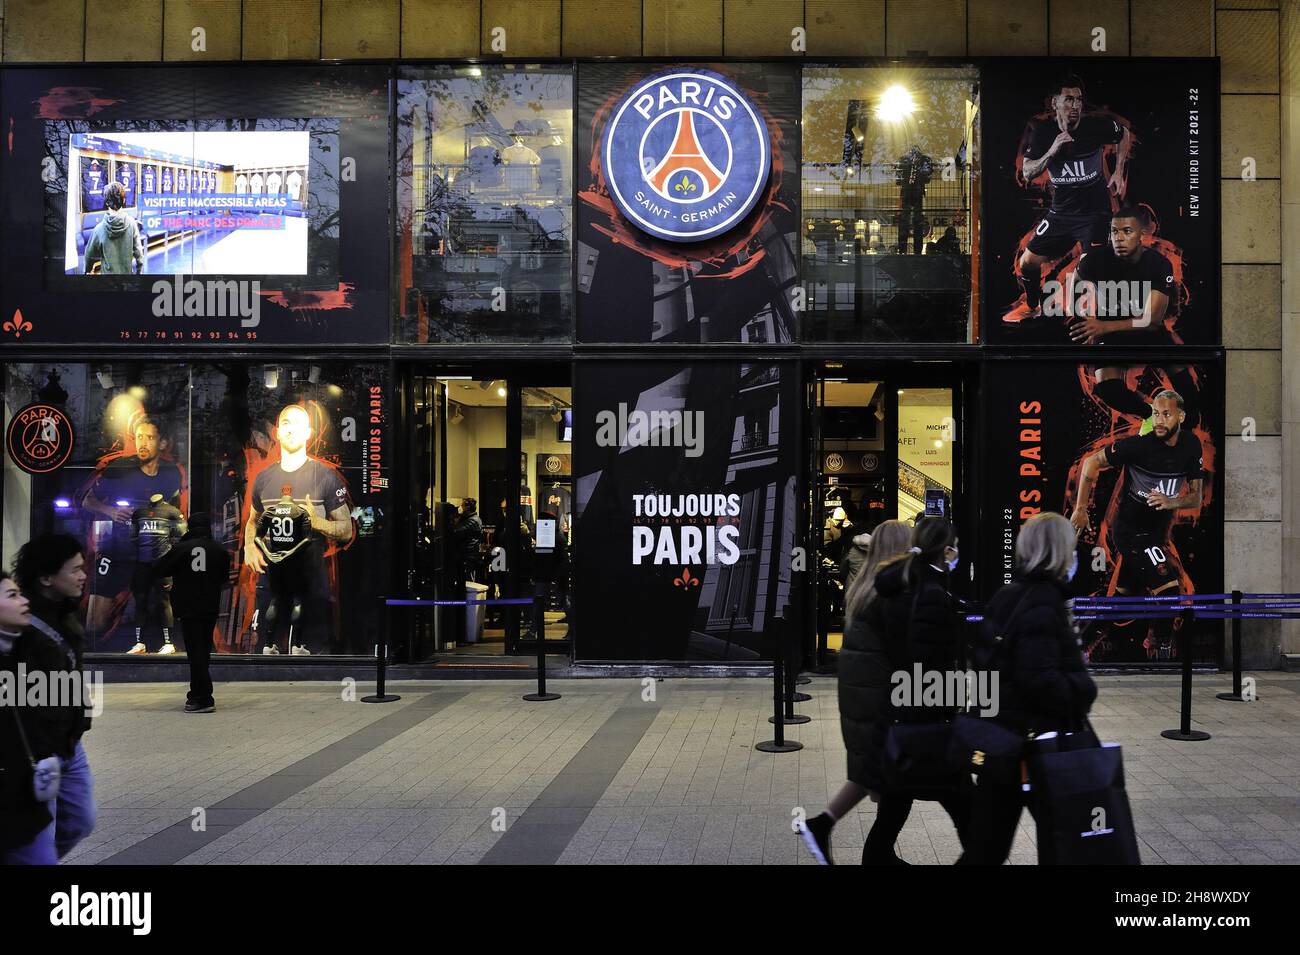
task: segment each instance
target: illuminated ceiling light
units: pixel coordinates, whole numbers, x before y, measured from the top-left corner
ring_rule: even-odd
[[[59,498],[54,501],[55,508],[60,509],[67,509],[71,507],[71,501],[66,498]]]
[[[507,395],[507,389],[503,386],[497,389],[497,393],[498,397],[505,398]]]
[[[336,384],[329,384],[326,389],[329,394],[334,397],[342,396],[343,392],[342,387]]]
[[[881,119],[887,122],[897,122],[915,111],[915,104],[909,91],[900,85],[894,85],[885,90],[877,107],[876,112]]]
[[[129,395],[138,400],[143,401],[147,394],[146,389],[140,385],[133,385],[127,389]]]
[[[281,370],[279,366],[270,365],[264,369],[264,385],[268,390],[272,390],[278,387]]]

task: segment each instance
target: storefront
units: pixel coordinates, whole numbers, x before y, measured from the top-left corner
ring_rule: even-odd
[[[382,598],[542,597],[542,619],[525,609],[444,607],[394,618],[393,654],[409,664],[474,665],[532,652],[540,625],[552,650],[577,662],[752,662],[769,659],[778,638],[794,632],[823,662],[833,659],[842,628],[842,563],[853,543],[885,520],[940,515],[956,522],[962,547],[952,589],[977,602],[1003,582],[1018,525],[1040,509],[1077,512],[1080,468],[1090,454],[1151,433],[1150,404],[1166,390],[1180,396],[1182,470],[1159,472],[1161,494],[1201,489],[1199,502],[1135,532],[1131,496],[1142,461],[1107,469],[1082,510],[1079,593],[1219,592],[1222,587],[1222,354],[1218,346],[1217,60],[1119,61],[1124,70],[1058,59],[951,62],[588,62],[207,68],[4,69],[0,97],[11,146],[0,158],[0,296],[5,352],[4,563],[31,533],[63,530],[83,540],[92,572],[85,610],[93,652],[150,658],[182,652],[165,586],[142,571],[202,511],[235,558],[215,639],[219,653],[262,663],[368,655],[385,620]],[[1087,634],[1094,663],[1147,663],[1171,658],[1169,634],[1135,625]],[[273,559],[276,519],[302,531],[291,556]]]

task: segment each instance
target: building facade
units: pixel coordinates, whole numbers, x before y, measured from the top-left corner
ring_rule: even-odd
[[[365,656],[386,624],[382,597],[544,596],[546,635],[576,662],[742,662],[768,659],[782,638],[833,651],[842,627],[842,567],[857,538],[886,519],[941,513],[958,524],[961,550],[953,587],[978,601],[1004,581],[1017,526],[1040,509],[1081,515],[1079,593],[1285,591],[1281,277],[1279,68],[1235,45],[1280,53],[1289,11],[1211,9],[1157,31],[1147,2],[1076,25],[1056,4],[919,4],[142,3],[157,48],[126,50],[96,7],[82,5],[84,50],[65,49],[29,4],[5,4],[0,308],[5,322],[5,562],[29,533],[60,528],[84,539],[92,569],[86,613],[95,652],[150,657],[175,647],[167,588],[140,570],[200,510],[236,556],[215,639],[229,658]],[[513,607],[433,609],[391,624],[397,659],[453,665],[530,650],[537,623]],[[1172,665],[1184,645],[1203,663],[1219,660],[1220,630],[1200,623],[1184,635],[1142,623],[1087,633],[1095,665]],[[1151,406],[1165,390],[1181,396],[1175,463],[1125,456],[1161,437]],[[1280,628],[1248,630],[1248,663],[1278,666],[1285,650]],[[1150,491],[1196,498],[1152,523],[1131,498]],[[1099,449],[1116,459],[1080,508],[1079,471]]]

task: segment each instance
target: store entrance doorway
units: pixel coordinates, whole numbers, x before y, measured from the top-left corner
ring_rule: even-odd
[[[409,486],[415,491],[408,502],[406,587],[411,597],[447,601],[543,598],[544,616],[540,623],[529,605],[446,606],[418,612],[397,631],[409,633],[408,650],[410,660],[469,663],[536,652],[536,634],[541,624],[552,653],[568,651],[570,597],[568,545],[572,506],[572,406],[568,367],[543,365],[476,367],[413,368],[405,380],[410,435]]]
[[[804,648],[819,670],[833,671],[845,628],[844,610],[846,590],[869,559],[871,535],[884,521],[897,520],[911,525],[921,516],[941,516],[958,523],[959,531],[973,507],[968,507],[964,490],[961,445],[962,374],[953,364],[936,362],[847,367],[841,364],[819,368],[810,383],[811,440],[809,538],[820,550],[812,563],[814,606],[806,631],[815,638]],[[968,578],[969,568],[958,572]]]

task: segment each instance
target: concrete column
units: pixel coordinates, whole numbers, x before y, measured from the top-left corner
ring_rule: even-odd
[[[1292,2],[1281,4],[1281,88],[1282,312],[1282,358],[1283,380],[1281,435],[1283,448],[1280,481],[1283,510],[1282,583],[1285,592],[1300,592],[1300,470],[1300,364],[1300,177],[1296,174],[1300,165],[1300,4]],[[1282,629],[1282,651],[1292,657],[1291,663],[1300,665],[1300,620],[1287,620]]]

